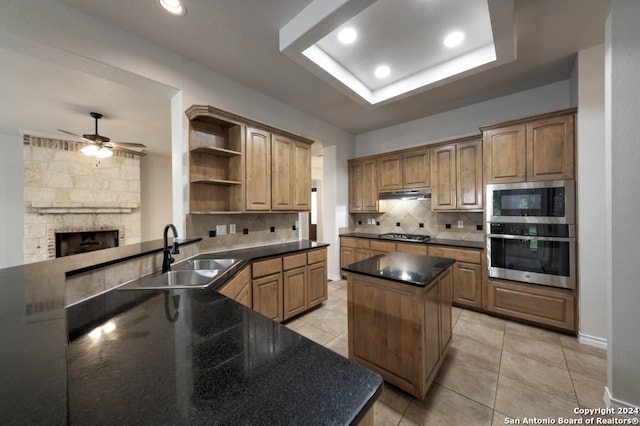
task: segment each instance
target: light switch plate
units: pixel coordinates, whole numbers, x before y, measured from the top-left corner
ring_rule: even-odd
[[[459,228],[463,228],[464,226],[462,219],[461,221],[460,219],[457,223],[457,227]]]
[[[226,225],[216,225],[216,233],[218,236],[227,234],[227,230]]]
[[[236,232],[236,225],[234,224],[230,224],[229,227],[229,233],[231,234],[235,234]]]

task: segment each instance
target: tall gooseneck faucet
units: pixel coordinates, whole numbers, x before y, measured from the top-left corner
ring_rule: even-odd
[[[176,228],[173,224],[169,224],[165,226],[163,234],[163,254],[162,273],[170,271],[170,265],[174,262],[174,258],[170,254],[179,254],[179,250],[177,241],[178,235]],[[170,228],[173,233],[173,241],[172,248],[169,248],[168,239],[168,232]]]

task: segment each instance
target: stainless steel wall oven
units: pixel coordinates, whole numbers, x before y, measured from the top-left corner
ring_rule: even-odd
[[[576,285],[575,247],[575,181],[548,181],[546,182],[535,182],[487,185],[487,256],[489,277],[518,281],[535,284],[574,289]]]

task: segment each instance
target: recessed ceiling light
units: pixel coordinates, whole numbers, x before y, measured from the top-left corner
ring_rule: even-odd
[[[168,12],[174,15],[182,16],[186,14],[186,8],[181,0],[159,0],[160,5]]]
[[[357,32],[352,28],[348,27],[339,31],[338,35],[338,39],[341,43],[345,44],[349,44],[353,43],[356,40],[357,36]]]
[[[376,68],[374,72],[375,76],[379,78],[384,78],[389,76],[391,71],[389,67],[385,65],[381,65]]]
[[[457,31],[451,33],[444,38],[443,44],[447,47],[453,47],[457,46],[462,43],[465,37],[464,33],[460,32],[461,31]]]

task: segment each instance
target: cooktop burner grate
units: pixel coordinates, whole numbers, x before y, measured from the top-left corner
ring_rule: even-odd
[[[380,238],[399,241],[423,242],[427,241],[431,238],[427,235],[413,234],[389,233],[385,233],[378,236]]]

